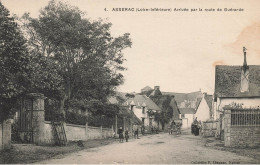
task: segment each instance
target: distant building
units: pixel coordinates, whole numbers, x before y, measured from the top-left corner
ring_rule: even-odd
[[[154,86],[154,89],[150,88],[152,87],[147,86],[145,87],[142,89],[141,88],[141,93],[139,94],[144,95],[148,96],[147,97],[159,95],[163,95],[162,94],[160,90],[160,86]]]
[[[193,121],[195,117],[196,110],[200,102],[203,97],[203,95],[201,91],[196,91],[198,92],[184,93],[164,92],[162,92],[162,95],[172,95],[176,96],[174,97],[176,101],[181,114],[182,123],[182,127],[185,128],[190,128]]]
[[[153,90],[150,86],[147,86],[141,89],[141,93],[142,93]]]
[[[159,126],[161,130],[161,124],[160,124],[156,121],[155,120],[155,115],[154,115],[156,112],[159,113],[162,111],[160,107],[157,106],[150,98],[145,95],[141,95],[137,94],[132,98],[128,98],[126,101],[126,105],[128,105],[130,110],[134,112],[134,113],[142,122],[142,124],[147,128],[145,129],[150,129],[151,127],[152,126],[157,127]]]
[[[196,111],[194,115],[195,119],[197,116],[197,120],[200,121],[206,121],[210,119],[213,119],[213,107],[212,109],[213,101],[213,96],[211,95],[206,94],[208,93],[203,93],[203,97],[200,99],[199,100],[198,107],[197,105]]]
[[[194,120],[195,109],[193,108],[180,108],[180,112],[181,114],[180,116],[182,120],[182,128],[190,128],[192,123]]]

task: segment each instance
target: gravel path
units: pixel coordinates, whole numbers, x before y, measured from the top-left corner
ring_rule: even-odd
[[[234,164],[260,163],[260,162],[252,158],[247,157],[243,156],[239,156],[234,153],[226,151],[216,150],[209,147],[205,147],[202,143],[201,137],[195,136],[188,134],[178,136],[174,135],[169,135],[165,133],[160,134],[152,135],[142,137],[139,139],[132,139],[128,142],[120,143],[115,143],[108,145],[95,148],[88,149],[74,153],[48,160],[36,163],[41,164],[64,164],[62,163],[71,164],[109,164],[114,163],[145,164],[160,164],[164,163],[171,164],[218,164],[222,163],[229,164]]]

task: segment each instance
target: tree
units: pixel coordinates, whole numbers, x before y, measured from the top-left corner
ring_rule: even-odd
[[[38,18],[31,18],[29,14],[24,14],[22,21],[25,33],[27,34],[28,38],[27,38],[30,50],[38,53],[52,60],[58,66],[57,71],[63,80],[62,84],[64,88],[63,91],[64,94],[61,100],[60,109],[63,110],[64,104],[66,102],[69,108],[69,103],[74,100],[82,100],[87,103],[91,103],[94,100],[105,102],[107,97],[112,94],[116,87],[123,82],[123,75],[119,72],[125,70],[122,64],[124,60],[122,51],[126,48],[131,46],[131,41],[128,33],[124,34],[121,36],[114,38],[110,34],[111,23],[107,23],[102,20],[91,21],[88,19],[84,18],[84,13],[77,8],[64,3],[52,0],[46,7],[41,10]]]
[[[163,110],[159,113],[155,113],[154,116],[155,114],[155,121],[159,121],[158,122],[162,123],[162,127],[164,128],[165,123],[167,123],[172,119],[173,113],[173,106],[172,108],[171,103],[172,97],[168,95],[156,95],[158,96],[153,96],[149,97]]]
[[[3,6],[0,1],[0,121],[9,118],[13,111],[13,106],[16,101],[17,97],[26,91],[29,80],[28,78],[29,64],[29,59],[28,52],[26,46],[26,41],[20,31],[17,24],[15,23],[14,18],[10,16],[9,11]]]

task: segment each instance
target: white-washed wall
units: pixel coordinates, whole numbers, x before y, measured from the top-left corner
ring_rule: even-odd
[[[67,122],[66,127],[64,124],[64,128],[66,132],[66,136],[68,141],[86,140],[87,140],[86,133],[86,126],[82,125],[80,125],[68,124]]]
[[[185,114],[185,116],[182,121],[182,128],[190,128],[194,118],[194,114]]]
[[[113,137],[113,131],[111,128],[107,128],[95,127],[85,125],[80,125],[70,124],[66,123],[64,126],[65,132],[66,130],[66,136],[68,141],[75,141],[82,140],[84,141],[90,139],[99,139],[104,138]],[[44,142],[47,144],[54,144],[54,134],[52,128],[51,122],[47,121],[45,121],[44,124]]]
[[[210,119],[210,110],[204,97],[201,101],[199,106],[197,110],[195,116],[194,114],[195,119],[197,116],[197,120],[200,121],[208,121],[206,120]]]
[[[101,133],[101,127],[96,127],[88,126],[86,134],[87,134],[87,138],[90,139],[101,139],[102,138]]]
[[[52,128],[51,122],[47,121],[45,121],[44,124],[44,143],[49,144],[53,144],[55,143],[54,138],[54,134]]]

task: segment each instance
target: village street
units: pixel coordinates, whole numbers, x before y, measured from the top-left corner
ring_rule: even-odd
[[[59,156],[54,158],[50,160],[46,160],[41,162],[37,162],[37,164],[64,164],[62,163],[71,164],[104,164],[119,163],[138,164],[142,163],[149,164],[159,164],[163,163],[172,164],[213,164],[226,163],[230,164],[233,163],[237,164],[254,163],[260,163],[260,162],[251,158],[237,155],[233,153],[226,151],[216,150],[209,147],[204,146],[201,137],[192,135],[187,131],[183,134],[179,136],[163,133],[144,136],[139,139],[129,139],[131,141],[122,143],[116,142],[112,144],[95,148],[88,149],[74,153],[69,154],[64,156]]]

